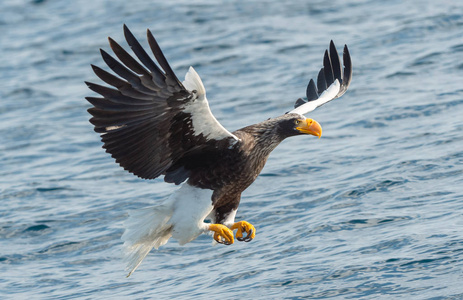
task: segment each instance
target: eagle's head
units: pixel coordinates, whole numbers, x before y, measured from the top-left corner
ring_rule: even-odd
[[[304,134],[308,134],[316,136],[320,138],[322,134],[322,129],[319,123],[313,119],[307,118],[302,115],[294,113],[289,113],[275,119],[276,123],[276,128],[279,135],[285,138],[292,136]]]
[[[253,136],[253,141],[262,148],[267,155],[281,142],[287,138],[292,136],[310,134],[321,138],[322,133],[322,129],[319,123],[314,120],[297,113],[288,113],[286,114],[275,118],[271,118],[263,122],[245,127],[235,132],[234,133],[241,137],[241,132]]]

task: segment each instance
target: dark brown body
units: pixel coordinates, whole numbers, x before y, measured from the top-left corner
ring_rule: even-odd
[[[284,115],[284,116],[246,127],[232,133],[240,139],[233,147],[220,150],[208,151],[189,157],[189,163],[185,163],[185,168],[190,171],[189,176],[188,183],[194,186],[214,190],[212,202],[215,210],[215,223],[223,223],[228,214],[232,211],[237,209],[240,201],[241,193],[254,182],[262,170],[270,154],[283,139],[289,136],[298,134],[290,128],[284,135],[285,128],[278,127],[282,120],[291,119],[291,115]]]

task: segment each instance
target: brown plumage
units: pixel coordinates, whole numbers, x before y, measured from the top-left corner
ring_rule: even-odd
[[[281,116],[231,132],[222,127],[212,114],[209,108],[204,87],[197,73],[191,67],[183,83],[179,81],[169,65],[153,35],[148,29],[148,42],[159,66],[149,56],[124,24],[124,33],[127,41],[140,63],[109,37],[109,44],[120,62],[101,49],[103,59],[116,76],[96,66],[92,66],[97,76],[112,87],[107,87],[87,82],[89,88],[103,97],[86,97],[93,107],[88,110],[93,117],[89,120],[101,135],[104,149],[126,170],[144,179],[153,179],[163,174],[166,182],[184,185],[166,204],[156,207],[143,219],[138,214],[134,216],[123,237],[129,258],[129,267],[132,273],[152,247],[158,248],[172,236],[182,244],[190,241],[205,231],[215,231],[214,238],[218,243],[233,244],[233,230],[238,229],[236,236],[238,240],[250,241],[255,235],[255,227],[244,221],[234,223],[234,217],[240,201],[241,194],[257,177],[263,168],[271,152],[287,137],[304,134],[321,135],[321,127],[316,121],[305,118],[304,114],[343,94],[349,86],[352,74],[352,66],[348,49],[344,48],[344,71],[334,44],[330,43],[330,52],[325,51],[324,66],[317,77],[317,86],[312,79],[307,88],[307,101],[298,98],[294,110]],[[212,219],[211,225],[202,222],[206,218]]]

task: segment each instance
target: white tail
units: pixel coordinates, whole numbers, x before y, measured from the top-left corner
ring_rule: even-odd
[[[132,211],[129,212],[129,217],[124,223],[125,231],[121,238],[124,242],[124,258],[127,263],[126,269],[129,271],[128,277],[134,272],[153,247],[156,249],[165,244],[172,235],[172,225],[168,223],[172,215],[173,211],[172,207],[165,205],[159,205],[161,206],[149,207]]]

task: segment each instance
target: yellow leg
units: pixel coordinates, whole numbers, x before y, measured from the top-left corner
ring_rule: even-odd
[[[251,224],[245,221],[241,221],[233,224],[229,229],[233,230],[237,229],[236,238],[240,241],[250,242],[251,240],[255,238],[256,232],[256,231],[255,227]],[[247,236],[243,238],[243,232],[247,232]]]
[[[209,226],[209,230],[214,232],[214,240],[219,243],[227,245],[230,245],[234,243],[233,231],[228,228],[227,226],[220,224],[212,224],[210,225]]]

